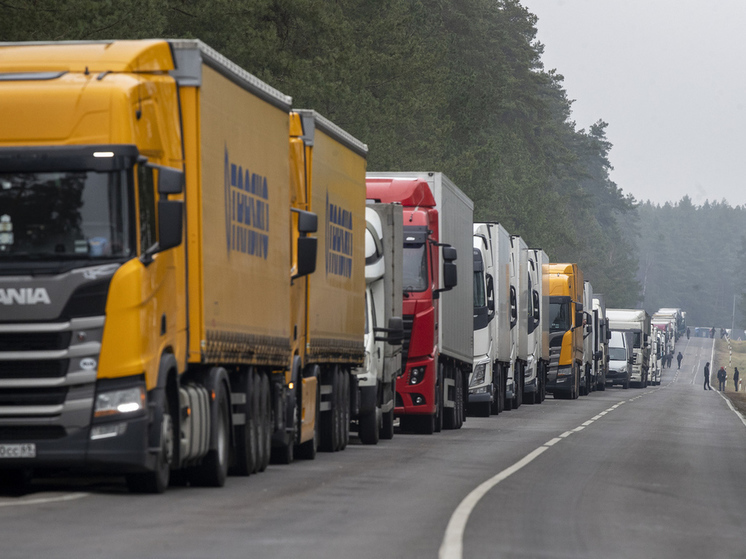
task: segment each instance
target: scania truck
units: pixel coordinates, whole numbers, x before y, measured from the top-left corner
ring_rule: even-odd
[[[16,472],[59,467],[122,474],[133,491],[162,492],[170,482],[221,486],[229,470],[244,475],[265,469],[272,453],[278,461],[291,461],[294,450],[313,458],[319,444],[330,451],[344,448],[348,434],[352,368],[363,363],[365,145],[312,111],[293,111],[290,98],[262,82],[198,40],[139,40],[0,45],[0,222],[0,289],[9,294],[0,313],[0,470]]]
[[[435,172],[367,173],[367,197],[370,202],[402,204],[403,210],[403,237],[403,318],[404,322],[403,363],[404,374],[398,378],[395,413],[400,418],[401,429],[430,434],[442,428],[460,429],[465,418],[469,375],[473,362],[473,274],[472,241],[473,202],[442,173]]]
[[[550,354],[550,361],[547,384],[547,391],[552,393],[555,398],[564,398],[577,399],[580,393],[581,373],[583,365],[583,318],[583,274],[576,263],[551,263],[549,267],[550,303],[550,332],[549,336]]]
[[[474,296],[473,326],[474,330],[474,367],[469,379],[469,411],[478,416],[487,416],[500,413],[504,408],[507,378],[509,373],[511,360],[510,235],[500,224],[483,222],[473,224]]]

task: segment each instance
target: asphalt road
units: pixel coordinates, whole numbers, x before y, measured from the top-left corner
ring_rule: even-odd
[[[247,478],[230,478],[223,489],[171,488],[164,496],[129,495],[120,479],[36,478],[23,496],[0,495],[0,558],[111,558],[435,558],[628,558],[746,557],[746,425],[716,391],[702,391],[702,369],[711,356],[712,340],[693,338],[676,346],[685,354],[681,371],[665,369],[661,387],[610,389],[573,401],[551,399],[490,418],[469,418],[463,429],[429,436],[399,434],[373,448],[354,442],[342,453],[320,454],[315,461],[269,467],[265,473]]]

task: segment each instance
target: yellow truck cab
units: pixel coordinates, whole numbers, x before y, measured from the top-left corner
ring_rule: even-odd
[[[576,399],[580,394],[580,387],[583,359],[583,330],[583,275],[577,264],[571,263],[549,263],[550,314],[549,341],[550,350],[547,380],[547,391],[553,393],[554,397]]]

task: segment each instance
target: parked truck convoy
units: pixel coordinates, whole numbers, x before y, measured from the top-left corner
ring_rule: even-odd
[[[318,447],[336,451],[347,445],[352,368],[363,363],[365,187],[366,146],[313,111],[293,111],[290,100],[197,40],[148,40],[86,43],[14,44],[0,46],[0,97],[4,115],[0,135],[0,205],[5,226],[0,247],[0,288],[14,295],[0,317],[0,399],[0,469],[66,467],[122,473],[133,490],[161,492],[171,480],[220,486],[230,468],[241,475],[265,469],[272,454],[283,463],[292,460],[294,450],[311,459]]]
[[[473,324],[474,328],[474,358],[473,371],[470,377],[468,399],[470,411],[476,415],[486,416],[503,412],[506,396],[506,384],[511,364],[511,345],[510,234],[499,223],[481,223],[473,224],[474,296]]]
[[[550,362],[547,383],[547,391],[553,393],[555,398],[564,398],[577,399],[580,393],[582,379],[584,346],[583,337],[583,286],[584,282],[582,273],[576,263],[553,263],[549,265],[550,307],[550,333],[549,337],[550,353]]]
[[[647,386],[649,379],[650,353],[651,345],[650,339],[651,323],[650,315],[642,309],[608,309],[607,313],[610,328],[614,331],[629,333],[632,337],[632,364],[630,382],[637,383],[639,387]]]
[[[429,434],[442,428],[457,429],[463,424],[468,400],[468,382],[473,363],[473,274],[472,241],[473,202],[443,174],[436,172],[403,172],[399,173],[368,173],[367,178],[367,197],[372,202],[402,204],[404,229],[403,308],[404,330],[403,352],[404,374],[397,380],[397,399],[395,413],[399,418],[403,429]]]
[[[222,486],[228,473],[247,475],[264,470],[271,459],[280,463],[346,448],[352,425],[365,445],[393,437],[396,416],[403,431],[430,433],[463,425],[466,409],[485,416],[526,403],[541,403],[546,392],[569,399],[611,383],[647,382],[650,320],[644,312],[606,309],[576,264],[550,264],[548,256],[495,223],[473,223],[473,203],[442,172],[366,173],[367,146],[313,110],[293,109],[291,100],[198,40],[140,40],[67,43],[0,44],[0,229],[0,468],[5,478],[37,469],[65,469],[122,474],[133,491],[162,492],[170,484]],[[684,316],[678,308],[667,310],[679,332]]]

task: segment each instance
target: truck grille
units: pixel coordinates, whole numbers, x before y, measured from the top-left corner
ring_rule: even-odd
[[[8,361],[0,361],[0,380],[5,379],[15,379],[56,378],[65,376],[69,365],[69,359],[62,359],[60,360],[38,360],[20,361],[16,360]]]
[[[403,315],[403,329],[404,331],[402,345],[402,372],[403,372],[407,362],[408,354],[414,319],[414,315]]]
[[[90,423],[105,316],[75,318],[66,322],[14,324],[0,323],[0,440],[25,440],[63,436],[66,428]],[[23,420],[32,423],[45,422],[43,429],[38,425],[22,425]]]
[[[21,351],[30,351],[53,350],[66,349],[69,345],[72,333],[69,331],[65,332],[34,332],[24,333],[18,332],[0,333],[0,352]]]

